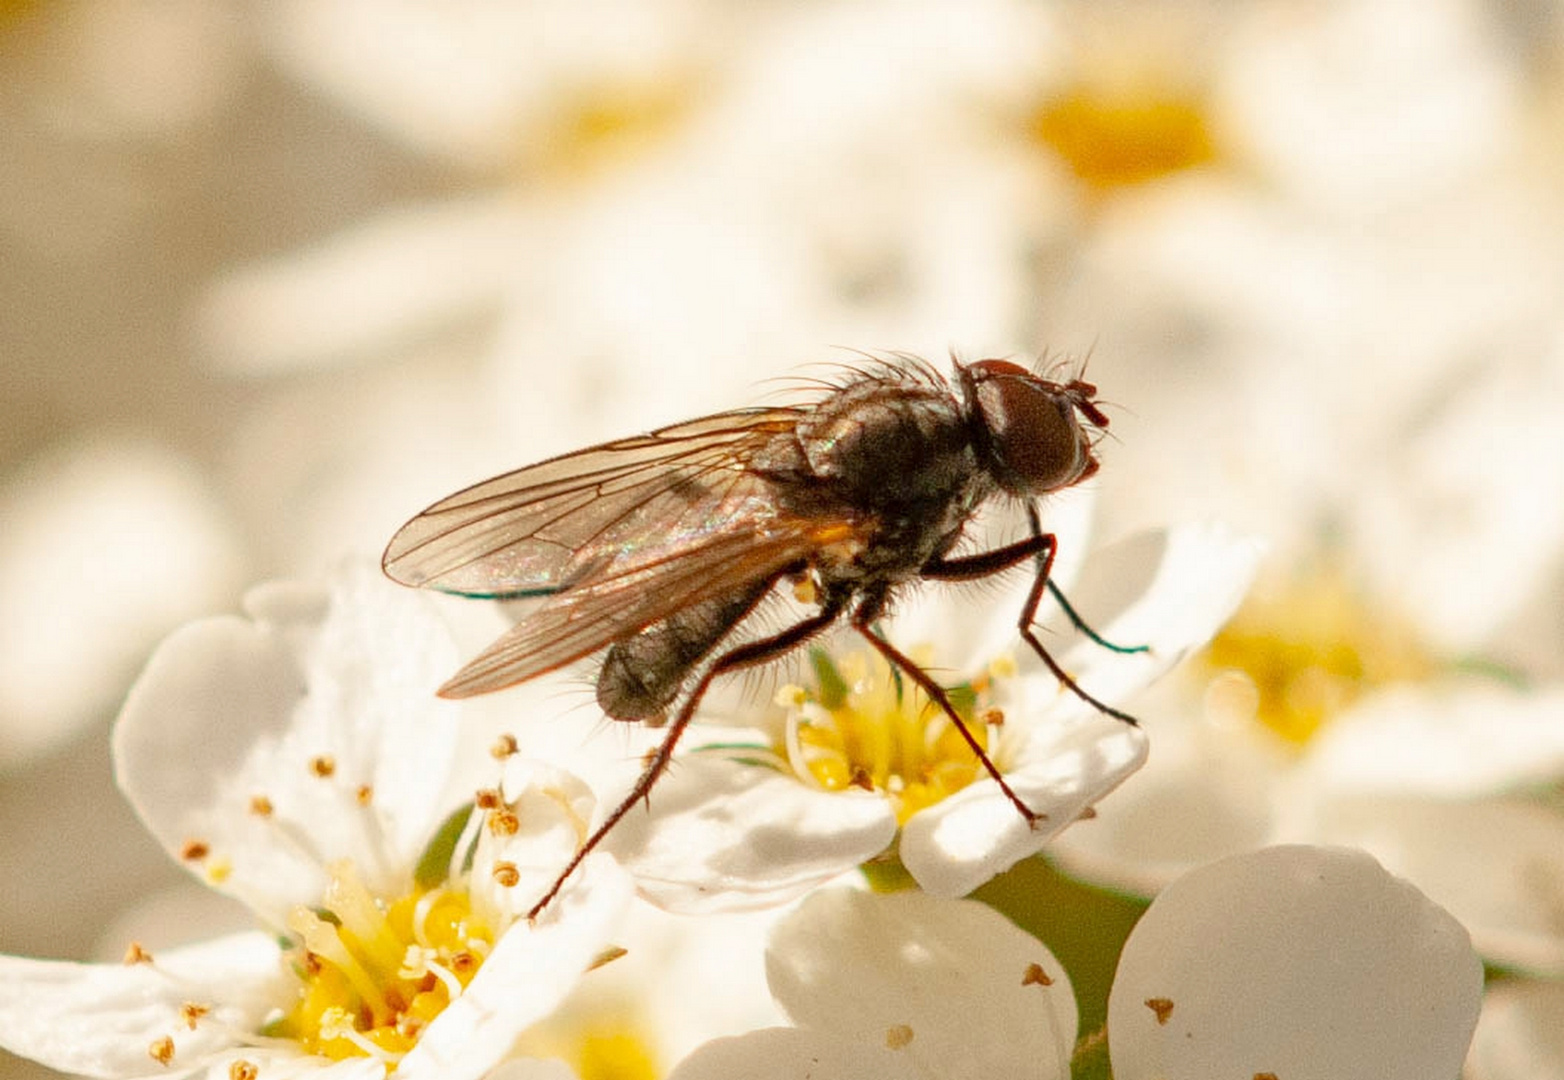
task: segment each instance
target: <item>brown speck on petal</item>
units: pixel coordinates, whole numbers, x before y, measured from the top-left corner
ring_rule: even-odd
[[[237,1059],[229,1065],[229,1080],[257,1080],[259,1073],[258,1067],[253,1063],[244,1059]]]
[[[1031,985],[1052,986],[1053,980],[1039,963],[1029,963],[1024,973],[1022,981],[1022,986]]]
[[[914,1032],[911,1026],[904,1024],[891,1026],[886,1033],[886,1046],[890,1049],[897,1050],[905,1047],[913,1041]]]
[[[492,875],[496,883],[505,888],[511,888],[518,884],[520,880],[519,870],[513,862],[499,861],[494,864]]]
[[[180,850],[180,858],[186,861],[199,861],[205,859],[210,854],[210,847],[207,842],[197,839],[190,839],[185,841]]]
[[[132,941],[127,947],[122,960],[125,965],[148,964],[153,963],[153,955],[138,942]]]
[[[190,1002],[186,1002],[180,1008],[180,1014],[188,1029],[192,1031],[196,1029],[198,1021],[210,1011],[208,1006]]]
[[[516,754],[519,750],[519,746],[514,735],[507,733],[502,733],[490,748],[490,754],[499,761]]]
[[[312,775],[322,779],[332,777],[336,770],[336,761],[331,755],[318,755],[310,760],[309,769]]]
[[[1146,999],[1144,1003],[1155,1014],[1158,1025],[1167,1025],[1174,1008],[1174,1002],[1167,998],[1158,997]]]
[[[1252,1080],[1279,1080],[1277,1074],[1269,1072],[1262,1073],[1255,1073]]]
[[[172,1037],[164,1036],[153,1041],[148,1048],[148,1053],[150,1057],[161,1065],[166,1066],[172,1062],[175,1052],[175,1045]]]
[[[628,950],[620,946],[608,946],[597,955],[588,966],[587,970],[594,970],[621,958],[628,954]]]
[[[272,816],[275,807],[269,798],[263,794],[256,794],[250,799],[249,809],[252,814],[264,818]]]
[[[979,714],[978,718],[979,722],[987,726],[1002,726],[1005,721],[1005,715],[1002,709],[995,707],[990,707]]]
[[[355,796],[358,805],[366,807],[370,805],[373,799],[373,786],[368,784],[363,784],[356,789]]]
[[[1094,806],[1086,806],[1081,811],[1078,816],[1077,820],[1083,821],[1095,819],[1098,816],[1098,812]]]

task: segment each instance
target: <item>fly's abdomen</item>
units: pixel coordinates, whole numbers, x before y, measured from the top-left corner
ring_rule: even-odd
[[[758,603],[772,587],[769,579],[734,597],[725,597],[694,606],[612,645],[606,653],[597,680],[596,695],[599,706],[612,719],[628,721],[654,720],[676,699],[692,670]]]

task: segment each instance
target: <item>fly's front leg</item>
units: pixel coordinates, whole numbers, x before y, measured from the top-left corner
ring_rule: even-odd
[[[1044,570],[1040,557],[1037,570],[1046,578],[1047,588],[1074,627],[1099,646],[1113,652],[1124,654],[1149,653],[1149,645],[1123,646],[1110,642],[1098,634],[1077,612],[1051,577]],[[1043,534],[1035,503],[1029,503],[1027,507],[1029,525],[1034,539],[1046,536],[1053,539],[1053,534]],[[1051,562],[1052,554],[1051,550],[1048,556]]]
[[[1051,590],[1075,626],[1095,642],[1115,652],[1128,653],[1148,651],[1146,646],[1129,648],[1116,646],[1104,640],[1082,621],[1051,580],[1051,570],[1057,550],[1057,535],[1043,532],[1035,506],[1028,505],[1028,518],[1032,533],[1030,537],[991,551],[952,559],[942,557],[930,561],[919,574],[925,578],[950,581],[974,580],[1011,568],[1028,559],[1035,560],[1035,577],[1017,623],[1021,636],[1060,682],[1075,695],[1101,712],[1137,727],[1139,722],[1132,716],[1108,705],[1087,692],[1059,665],[1036,635],[1034,628],[1038,608],[1045,590]]]
[[[1022,637],[1058,680],[1076,696],[1102,713],[1134,726],[1139,726],[1139,722],[1131,715],[1106,704],[1084,690],[1076,681],[1049,653],[1035,633],[1036,613],[1049,578],[1057,546],[1056,536],[1037,532],[1036,538],[1047,541],[1044,552],[1038,556],[1037,572],[1018,621],[1018,627]],[[1039,528],[1034,512],[1031,516],[1034,529]]]

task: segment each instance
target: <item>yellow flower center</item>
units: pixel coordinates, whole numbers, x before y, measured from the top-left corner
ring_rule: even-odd
[[[1326,723],[1369,690],[1390,683],[1428,678],[1435,663],[1420,649],[1409,630],[1393,619],[1368,607],[1339,571],[1311,572],[1278,588],[1256,588],[1236,615],[1214,639],[1206,655],[1211,699],[1225,715],[1251,718],[1295,746],[1303,746]]]
[[[923,691],[874,652],[855,652],[835,661],[821,649],[810,653],[815,675],[812,687],[786,686],[778,694],[778,702],[790,711],[785,746],[778,749],[801,778],[827,791],[839,791],[854,787],[880,792],[890,799],[902,824],[920,810],[942,800],[985,774],[980,762],[950,718]],[[989,704],[995,681],[1013,674],[1013,664],[1000,661],[979,679],[946,689],[951,702],[985,751],[995,743],[994,732],[1003,716]]]
[[[331,879],[320,909],[295,908],[288,924],[301,944],[289,955],[300,984],[294,1005],[267,1028],[267,1034],[296,1040],[306,1051],[336,1060],[360,1056],[375,1056],[391,1067],[415,1044],[423,1031],[469,984],[493,946],[494,932],[474,919],[466,893],[442,887],[415,891],[388,901],[370,894],[349,861],[330,866]]]
[[[632,1009],[621,1002],[583,1000],[578,998],[568,1007],[526,1032],[517,1043],[517,1052],[523,1056],[560,1059],[569,1063],[580,1080],[656,1080],[663,1075],[654,1043]]]
[[[1206,119],[1205,104],[1194,92],[1153,85],[1133,85],[1121,88],[1080,85],[1070,88],[1037,106],[1028,118],[1029,135],[1056,153],[1077,177],[1092,189],[1106,191],[1139,184],[1214,161],[1218,153]]]

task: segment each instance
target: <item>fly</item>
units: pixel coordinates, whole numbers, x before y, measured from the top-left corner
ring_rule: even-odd
[[[1029,823],[1039,819],[1009,786],[937,682],[876,628],[899,586],[914,579],[967,582],[1032,561],[1035,579],[1017,620],[1021,636],[1065,687],[1104,714],[1134,725],[1134,718],[1090,696],[1050,655],[1032,629],[1043,592],[1050,589],[1072,622],[1101,644],[1049,580],[1058,538],[1042,528],[1037,499],[1087,480],[1099,468],[1093,445],[1109,421],[1095,401],[1096,387],[1080,378],[1057,382],[1005,360],[957,361],[949,379],[923,361],[902,357],[857,368],[810,403],[724,412],[547,460],[479,483],[434,504],[396,532],[382,558],[386,574],[404,584],[488,599],[542,598],[538,606],[440,688],[441,697],[458,698],[501,690],[602,651],[596,699],[608,717],[668,727],[633,788],[586,841],[528,916],[539,914],[582,860],[654,786],[713,680],[726,673],[769,663],[843,619],[947,714],[994,781]],[[1029,525],[1028,538],[978,554],[951,554],[980,507],[998,496],[1023,503]],[[785,582],[816,610],[778,632],[735,643],[728,639],[749,614]]]

